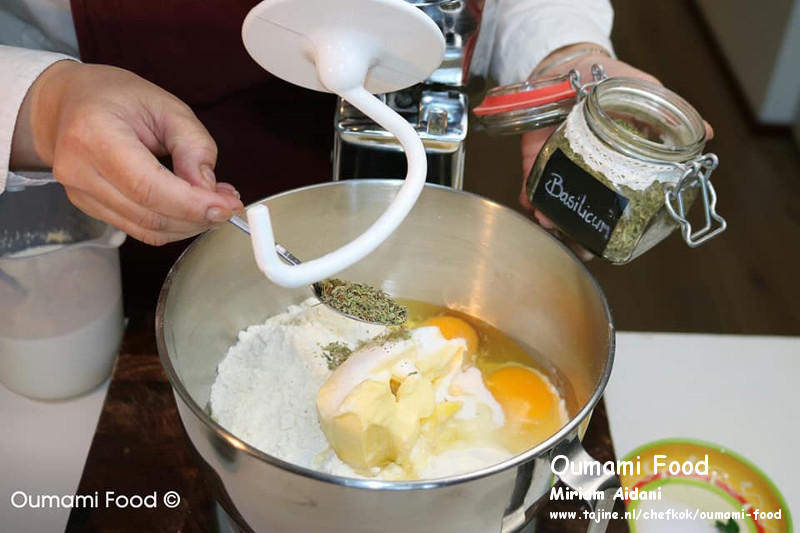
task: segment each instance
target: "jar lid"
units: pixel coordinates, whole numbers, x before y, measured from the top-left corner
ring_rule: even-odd
[[[579,75],[574,71],[562,76],[535,81],[527,80],[523,82],[497,87],[490,90],[484,99],[473,111],[481,127],[491,134],[512,134],[560,123],[565,119],[576,102],[580,86]]]

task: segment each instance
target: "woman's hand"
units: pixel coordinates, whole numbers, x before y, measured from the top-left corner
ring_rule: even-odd
[[[565,242],[584,261],[591,259],[593,255],[575,242],[565,238],[549,219],[531,205],[527,197],[525,189],[525,183],[533,165],[541,149],[556,127],[552,127],[523,133],[521,141],[522,155],[523,184],[520,201],[524,209],[532,214],[541,226],[550,231]],[[592,65],[599,64],[603,66],[608,77],[630,77],[643,79],[660,84],[656,78],[625,63],[598,52],[582,55],[553,69],[546,72],[542,77],[552,77],[565,74],[573,69],[577,69],[581,74],[582,83],[592,80],[591,69]],[[541,63],[557,60],[557,54],[563,54],[564,58],[574,52],[576,48],[586,47],[582,44],[559,49]]]
[[[217,183],[214,174],[217,152],[213,139],[188,106],[169,93],[128,71],[112,67],[60,61],[43,72],[30,89],[21,108],[12,144],[12,168],[52,168],[54,177],[65,186],[69,199],[81,210],[114,226],[148,244],[159,245],[189,237],[221,223],[243,207],[235,188],[228,183]],[[172,156],[174,173],[163,167],[156,156]]]

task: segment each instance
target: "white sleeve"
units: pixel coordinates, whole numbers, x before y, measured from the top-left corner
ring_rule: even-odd
[[[483,19],[472,68],[476,74],[489,74],[501,85],[523,81],[546,56],[558,48],[580,42],[591,42],[601,46],[613,54],[610,36],[613,20],[613,8],[608,0],[485,0]],[[485,28],[488,35],[482,35]]]
[[[39,75],[48,67],[55,62],[66,59],[75,59],[66,55],[55,53],[0,45],[0,194],[5,190],[11,174],[9,170],[11,147],[14,131],[20,107],[30,87]]]

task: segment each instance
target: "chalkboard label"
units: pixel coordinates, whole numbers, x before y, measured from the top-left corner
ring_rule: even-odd
[[[561,150],[557,149],[551,156],[546,165],[533,196],[532,204],[550,219],[561,230],[596,255],[602,255],[618,221],[628,203],[628,199],[611,190],[568,158]]]

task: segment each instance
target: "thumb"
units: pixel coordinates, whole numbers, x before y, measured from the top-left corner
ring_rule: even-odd
[[[714,137],[714,132],[713,128],[708,122],[704,120],[704,124],[706,135],[706,140],[708,141],[713,139]]]

